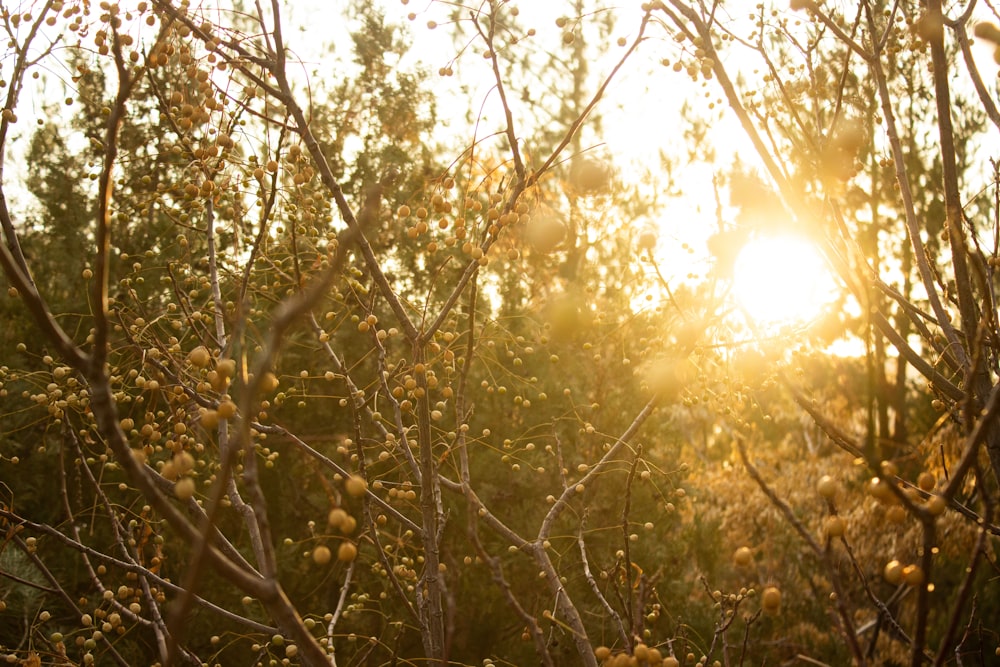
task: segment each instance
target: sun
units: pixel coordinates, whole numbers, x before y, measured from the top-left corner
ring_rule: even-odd
[[[756,325],[778,325],[806,323],[818,316],[825,304],[833,298],[835,283],[823,258],[814,244],[805,238],[792,236],[770,236],[751,240],[739,251],[734,268],[734,295],[740,308]]]

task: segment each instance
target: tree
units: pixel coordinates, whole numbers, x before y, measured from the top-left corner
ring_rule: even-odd
[[[939,665],[960,644],[959,629],[977,614],[968,605],[991,526],[997,471],[994,411],[995,378],[989,340],[996,325],[991,296],[990,256],[982,239],[986,221],[966,213],[980,209],[982,176],[969,152],[956,150],[982,131],[994,105],[981,79],[967,39],[974,3],[960,15],[945,16],[940,3],[928,2],[926,8],[863,2],[844,12],[806,1],[791,7],[805,13],[802,19],[758,5],[750,37],[743,37],[692,7],[675,2],[663,8],[673,27],[699,47],[703,74],[715,77],[750,139],[787,212],[804,224],[817,224],[831,262],[864,311],[867,416],[860,431],[817,408],[814,390],[794,389],[800,403],[832,440],[869,468],[873,495],[896,507],[891,514],[919,525],[920,540],[908,556],[915,562],[904,566],[894,559],[885,568],[888,581],[913,585],[916,599],[905,613],[908,628],[903,637],[914,666],[932,649]],[[973,520],[968,529],[978,533],[960,586],[941,591],[926,582],[944,577],[945,512],[955,509]],[[761,95],[740,92],[724,63],[725,44],[735,44],[759,55],[767,85]],[[741,444],[740,455],[752,476],[804,539],[833,580],[838,576],[834,563],[829,530],[826,546],[811,537],[794,513],[756,471]],[[866,589],[879,617],[870,649],[863,649],[847,603],[840,602],[839,615],[854,661],[865,662],[875,649],[879,629],[897,614]],[[913,433],[909,427],[921,402],[913,390],[935,394],[933,406],[949,416],[928,429]],[[952,454],[939,457],[926,446],[957,438]],[[905,235],[909,247],[885,257],[886,241]],[[966,78],[958,87],[951,73],[960,69]]]
[[[995,205],[984,192],[983,155],[967,149],[997,115],[969,53],[970,12],[946,20],[938,4],[860,2],[849,15],[806,1],[796,12],[759,5],[750,27],[716,7],[672,0],[614,12],[576,0],[550,30],[534,29],[514,5],[497,0],[466,8],[434,3],[410,19],[447,16],[457,52],[435,78],[406,64],[407,32],[368,2],[351,8],[352,54],[335,53],[350,75],[333,82],[302,61],[280,4],[47,1],[3,11],[10,71],[0,129],[0,260],[10,287],[3,311],[15,325],[3,340],[3,577],[1,643],[14,660],[75,663],[434,664],[696,664],[777,661],[807,654],[827,662],[946,661],[992,650],[995,602],[975,596],[991,552],[998,466],[995,309],[985,221]],[[717,246],[775,231],[760,220],[787,214],[821,245],[859,315],[831,313],[827,327],[773,332],[736,314],[727,298],[733,266],[724,260],[699,284],[666,275],[648,227],[662,201],[614,170],[613,149],[597,151],[610,86],[644,54],[721,93],[725,112],[739,119],[757,154],[716,169]],[[437,126],[455,68],[463,81],[488,80],[493,111],[470,115],[470,132]],[[8,167],[31,108],[43,108],[24,177]],[[867,348],[859,359],[832,358],[821,349],[838,336],[857,336]],[[960,91],[949,76],[961,54],[976,94]],[[64,99],[52,100],[42,73],[66,72]],[[899,521],[899,531],[865,536],[866,521]],[[558,97],[532,97],[555,71]],[[710,125],[693,121],[691,140],[703,140]],[[762,77],[749,82],[749,56],[761,63]],[[7,207],[26,192],[34,206]],[[662,304],[635,306],[654,292]]]

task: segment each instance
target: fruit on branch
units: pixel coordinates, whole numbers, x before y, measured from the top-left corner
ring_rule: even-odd
[[[942,496],[938,495],[932,495],[927,500],[924,506],[927,511],[933,516],[939,516],[944,513],[946,506],[946,502]]]
[[[218,419],[231,419],[235,417],[237,413],[237,405],[232,401],[227,399],[220,402],[216,411]]]
[[[339,546],[337,556],[339,561],[347,563],[352,562],[357,556],[357,547],[351,542],[345,541]]]
[[[232,359],[222,359],[217,363],[216,368],[217,373],[222,377],[229,379],[235,376],[236,368],[236,362]]]
[[[655,232],[651,230],[644,230],[638,237],[637,245],[640,250],[645,250],[649,251],[653,250],[656,246],[658,238]]]
[[[764,589],[761,599],[762,610],[769,614],[775,614],[780,611],[781,601],[781,592],[777,587],[771,586]]]
[[[890,487],[891,482],[881,479],[877,477],[873,477],[868,484],[868,490],[871,495],[881,502],[887,504],[892,504],[899,501],[893,492]]]
[[[358,475],[352,475],[345,480],[345,489],[348,494],[349,495],[356,498],[364,495],[367,490],[367,483],[365,479]]]
[[[900,524],[905,521],[907,514],[906,510],[900,505],[896,505],[889,507],[886,511],[886,517],[889,522],[896,524]]]
[[[262,378],[260,386],[262,392],[266,394],[273,393],[278,387],[280,382],[273,372],[267,372]]]
[[[328,515],[328,525],[339,530],[343,535],[349,535],[353,533],[357,526],[357,521],[354,517],[350,515],[342,508],[333,508]]]
[[[840,538],[846,533],[846,523],[842,517],[835,515],[827,517],[824,523],[824,531],[827,536],[831,538]]]
[[[206,368],[210,363],[212,358],[211,354],[205,346],[198,346],[190,351],[188,355],[188,359],[192,366],[199,368]]]
[[[823,475],[818,482],[816,487],[819,494],[824,498],[831,501],[837,492],[837,483],[835,479],[828,475]]]
[[[748,546],[741,546],[733,553],[733,561],[739,568],[746,568],[753,564],[753,552]]]
[[[209,431],[213,430],[218,427],[219,419],[219,415],[217,410],[204,410],[200,415],[200,423],[203,428]]]
[[[332,552],[326,545],[319,545],[312,551],[312,560],[318,565],[325,565],[329,563],[332,557]]]
[[[903,566],[899,561],[894,559],[888,562],[883,569],[883,576],[888,583],[895,585],[897,585],[901,583],[903,579]]]
[[[917,481],[917,485],[921,490],[929,492],[933,490],[936,485],[936,477],[931,473],[924,471],[919,474]]]
[[[195,481],[190,477],[184,477],[176,482],[174,489],[174,494],[179,500],[186,501],[193,497],[195,490]]]
[[[905,583],[911,586],[917,586],[923,584],[925,580],[925,575],[922,569],[918,565],[911,564],[902,568],[902,578]]]

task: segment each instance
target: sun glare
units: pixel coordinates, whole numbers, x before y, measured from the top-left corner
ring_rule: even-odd
[[[788,236],[756,239],[745,245],[738,255],[734,269],[734,293],[739,306],[757,324],[767,325],[804,323],[818,316],[823,306],[831,299],[835,284],[817,248],[805,239]]]

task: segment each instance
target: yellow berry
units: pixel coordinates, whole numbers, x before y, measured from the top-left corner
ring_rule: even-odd
[[[351,475],[345,482],[345,489],[350,496],[355,497],[360,497],[364,495],[367,489],[367,483],[365,479],[357,475]]]
[[[190,351],[188,355],[188,359],[192,366],[199,368],[204,368],[208,366],[211,360],[211,354],[205,346],[198,346]]]
[[[351,562],[357,557],[357,547],[351,542],[345,541],[339,546],[337,557],[342,562]]]
[[[886,513],[886,517],[888,521],[895,524],[899,524],[904,522],[906,518],[906,510],[900,505],[895,505],[887,509]]]
[[[827,536],[834,538],[838,538],[843,536],[846,530],[846,523],[842,517],[836,515],[827,517],[824,523],[824,530]]]
[[[325,565],[329,563],[332,557],[332,552],[326,545],[320,545],[315,548],[312,553],[312,560],[318,565]]]
[[[231,419],[236,416],[237,410],[235,403],[229,400],[225,400],[220,402],[216,412],[219,419]]]
[[[926,502],[925,507],[930,514],[934,516],[939,516],[944,513],[946,507],[946,503],[943,497],[939,495],[931,495]]]
[[[897,585],[903,581],[903,565],[897,560],[893,560],[886,564],[883,570],[883,575],[887,582],[894,585]]]
[[[827,499],[832,499],[836,493],[837,489],[837,483],[835,479],[828,475],[823,475],[817,483],[817,492],[823,497]]]
[[[780,610],[781,600],[781,591],[776,587],[771,586],[764,589],[761,599],[762,609],[769,614],[775,614]]]
[[[924,471],[918,477],[917,483],[920,489],[928,492],[934,489],[936,485],[936,479],[934,475],[928,472]]]
[[[753,562],[753,552],[748,546],[741,546],[733,553],[733,562],[739,567],[744,568],[750,566]]]
[[[902,568],[902,578],[905,583],[912,586],[917,586],[923,583],[925,579],[924,571],[917,565],[908,565]]]
[[[177,481],[174,487],[174,495],[180,500],[185,501],[190,499],[195,494],[195,483],[193,479],[188,476]]]
[[[341,527],[348,518],[347,512],[341,508],[333,508],[328,515],[328,523],[330,527],[337,528]]]

